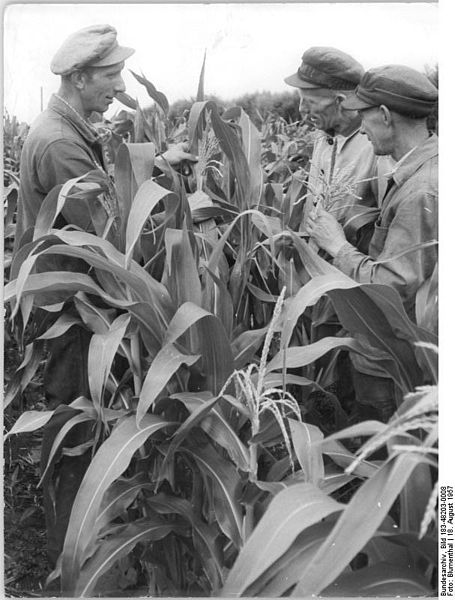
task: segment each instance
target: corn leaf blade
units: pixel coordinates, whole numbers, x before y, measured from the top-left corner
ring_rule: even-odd
[[[228,576],[222,591],[222,596],[241,596],[252,583],[266,572],[268,568],[286,552],[301,531],[316,523],[334,512],[342,510],[344,506],[336,502],[327,496],[312,484],[305,483],[294,485],[285,489],[275,496],[266,512],[241,550]]]
[[[342,514],[330,535],[319,548],[310,564],[302,571],[300,580],[293,592],[293,596],[304,597],[319,593],[331,584],[373,535],[380,525],[394,501],[418,463],[419,459],[409,454],[402,454],[386,463],[359,489]]]
[[[122,474],[129,464],[134,453],[149,437],[170,424],[153,415],[146,415],[143,420],[142,427],[138,428],[136,424],[136,419],[133,415],[122,419],[95,455],[84,477],[73,504],[62,554],[62,588],[74,593],[85,554],[85,550],[91,542],[95,523],[104,494],[110,485]]]

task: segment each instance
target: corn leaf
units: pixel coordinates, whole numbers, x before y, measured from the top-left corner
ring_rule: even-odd
[[[190,149],[191,153],[196,154],[198,153],[198,138],[201,138],[205,122],[205,111],[207,104],[206,100],[200,102],[196,102],[192,105],[188,119],[188,133]]]
[[[196,101],[200,102],[204,101],[204,79],[205,75],[206,53],[206,49],[204,52],[204,56],[200,74],[197,93],[196,97]]]
[[[113,482],[104,494],[100,509],[94,525],[94,530],[99,532],[116,518],[121,516],[137,497],[140,491],[147,488],[152,489],[152,485],[147,479],[143,473],[139,473],[129,479],[121,478]]]
[[[62,254],[81,258],[96,268],[116,276],[123,287],[117,283],[116,288],[116,296],[124,300],[129,296],[133,296],[135,300],[147,303],[151,312],[155,313],[155,318],[149,325],[160,339],[164,328],[167,324],[173,311],[173,305],[165,287],[143,271],[142,275],[135,269],[125,269],[94,252],[88,249],[65,246],[52,246],[41,254]],[[98,295],[107,296],[101,289]],[[88,291],[87,289],[81,288],[81,291]],[[133,263],[138,267],[137,263]]]
[[[5,436],[5,441],[10,435],[34,431],[42,427],[50,420],[54,413],[54,411],[28,411],[20,415],[20,416]]]
[[[103,253],[108,262],[94,264],[101,269],[103,264],[108,272],[109,263],[114,263],[115,268],[119,267],[123,270],[116,270],[112,273],[121,277],[122,272],[124,272],[123,266],[125,261],[124,255],[115,248],[112,244],[93,235],[82,232],[78,232],[58,231],[54,230],[53,234],[69,245],[74,246],[87,246],[100,249]],[[134,260],[130,262],[129,271],[137,278],[136,282],[140,279],[145,286],[144,290],[148,290],[149,299],[153,299],[153,304],[159,304],[162,310],[169,312],[173,312],[171,300],[167,291],[166,287],[154,278],[142,267]],[[87,255],[83,255],[85,260]],[[129,281],[128,285],[132,284]]]
[[[418,465],[406,483],[400,495],[400,530],[404,533],[411,533],[419,530],[427,508],[428,503],[433,487],[433,480],[431,470],[429,465],[423,463]]]
[[[65,422],[59,430],[54,440],[49,454],[47,459],[47,463],[44,471],[41,476],[38,487],[45,481],[49,472],[55,461],[56,453],[64,441],[65,437],[74,426],[81,423],[93,420],[93,417],[86,413],[79,413]]]
[[[104,573],[117,561],[127,554],[140,542],[152,542],[163,539],[175,528],[157,517],[153,518],[147,517],[120,527],[117,531],[103,540],[98,551],[85,564],[79,575],[76,585],[67,592],[76,597],[91,597],[95,586],[100,576]]]
[[[217,443],[221,446],[226,449],[232,460],[240,470],[249,471],[249,455],[246,447],[241,441],[223,413],[216,405],[220,397],[213,397],[211,393],[207,392],[192,393],[188,392],[186,393],[175,394],[171,397],[180,400],[191,413],[191,415],[174,434],[172,442],[168,450],[168,455],[175,451],[175,447],[180,443],[189,432],[190,428],[198,425]]]
[[[406,547],[412,552],[416,551],[435,566],[438,562],[438,540],[434,537],[428,535],[420,539],[419,538],[417,533],[398,533],[396,534],[390,535],[386,538],[390,543]]]
[[[130,321],[130,315],[124,314],[117,317],[110,327],[109,331],[104,334],[94,334],[90,341],[88,357],[88,380],[91,397],[94,404],[101,417],[104,392],[111,369],[114,358],[123,339]]]
[[[303,566],[310,561],[319,545],[328,535],[333,527],[333,523],[329,517],[328,522],[318,523],[308,528],[302,533],[298,535],[296,539],[287,551],[266,570],[246,591],[246,595],[251,596],[256,596],[279,597],[296,584],[299,579]]]
[[[312,306],[324,294],[333,289],[337,285],[344,285],[352,287],[357,284],[352,280],[346,282],[344,277],[339,281],[334,279],[333,274],[331,274],[317,276],[312,279],[298,291],[296,295],[291,298],[285,303],[283,311],[283,326],[280,345],[282,349],[288,346],[294,329],[299,318],[309,306]]]
[[[240,206],[243,210],[251,207],[251,201],[250,197],[251,191],[251,187],[250,172],[247,160],[240,141],[233,128],[220,117],[218,113],[218,108],[214,102],[207,102],[207,108],[210,112],[212,126],[221,148],[228,158],[232,166],[239,188]]]
[[[344,506],[336,502],[311,484],[303,483],[294,485],[282,491],[274,497],[266,512],[241,550],[228,576],[222,591],[222,596],[241,596],[253,582],[267,572],[271,565],[285,553],[300,533],[334,512],[342,510]]]
[[[239,107],[234,107],[223,114],[224,121],[232,118],[236,119],[241,131],[242,141],[242,145],[248,165],[251,179],[252,197],[252,206],[257,205],[260,203],[264,186],[263,180],[264,176],[261,164],[261,138],[259,132],[245,111]]]
[[[327,292],[342,324],[350,333],[363,335],[373,347],[378,348],[391,356],[393,370],[390,374],[405,391],[411,391],[422,382],[422,373],[416,358],[414,344],[419,341],[435,342],[435,338],[430,333],[416,327],[410,320],[405,311],[398,292],[389,286],[378,284],[358,284],[322,259],[304,242],[290,232],[302,261],[312,277],[320,275],[333,275],[333,289]],[[426,361],[425,368],[432,368]]]
[[[81,320],[76,317],[66,314],[62,314],[57,320],[47,331],[35,339],[39,339],[43,340],[48,339],[52,339],[58,337],[62,335],[74,325],[78,324],[79,325],[81,324]]]
[[[126,231],[125,265],[128,269],[132,255],[145,223],[152,211],[160,201],[165,200],[167,204],[172,203],[176,206],[178,202],[177,196],[172,192],[163,188],[153,181],[147,179],[140,186],[133,200],[127,222]]]
[[[170,424],[153,415],[146,415],[139,429],[136,424],[136,419],[133,415],[120,420],[108,439],[104,442],[95,455],[85,475],[74,501],[63,548],[62,563],[62,588],[74,593],[79,576],[80,569],[84,561],[85,551],[91,542],[95,524],[105,491],[122,474],[129,464],[133,455],[144,443],[148,438]]]
[[[176,312],[166,333],[165,343],[170,344],[175,342],[193,325],[197,326],[198,336],[198,352],[202,359],[202,368],[205,378],[205,388],[216,394],[220,392],[227,379],[233,370],[233,359],[229,341],[221,321],[216,317],[204,309],[190,302],[185,302]]]
[[[257,330],[249,330],[242,333],[233,340],[231,345],[234,358],[234,368],[238,370],[242,368],[251,361],[259,348],[268,330],[268,326]]]
[[[302,570],[300,580],[293,592],[293,596],[305,597],[314,594],[318,594],[332,583],[342,572],[373,535],[380,525],[398,495],[420,460],[411,454],[403,453],[385,464],[368,480],[360,488],[345,509],[331,533],[319,548],[312,561]]]
[[[134,178],[135,184],[139,189],[143,184],[143,183],[151,179],[153,175],[156,150],[155,144],[151,142],[143,143],[124,143],[122,153],[126,152],[127,155],[131,164],[132,172]],[[120,164],[121,168],[124,165]]]
[[[332,440],[345,439],[350,437],[375,435],[384,431],[387,429],[387,424],[377,421],[370,420],[368,421],[363,421],[348,427],[338,432],[332,434],[324,440],[323,445],[326,448]]]
[[[137,102],[130,96],[125,92],[117,92],[116,97],[120,102],[132,110],[136,110],[137,106]]]
[[[88,173],[83,175],[69,180],[62,186],[57,186],[46,196],[41,205],[36,220],[33,236],[34,241],[49,233],[57,217],[63,209],[66,200],[72,189],[78,182],[87,177]]]
[[[292,440],[296,455],[299,462],[305,475],[305,481],[318,485],[324,476],[324,465],[320,442],[324,439],[322,433],[318,427],[292,419],[288,419],[290,427]]]
[[[362,348],[357,341],[352,338],[341,338],[328,336],[307,346],[295,346],[287,348],[287,350],[278,352],[267,365],[267,373],[284,367],[289,368],[294,368],[310,364],[331,350],[338,348],[344,348],[361,353]]]
[[[160,514],[178,514],[190,522],[193,530],[193,538],[195,546],[200,555],[204,570],[211,581],[214,591],[218,588],[222,581],[223,575],[223,559],[221,549],[219,542],[219,529],[214,525],[208,525],[199,518],[190,502],[185,499],[161,493],[148,498],[148,502],[153,509]]]
[[[408,567],[402,567],[391,563],[380,563],[342,575],[330,586],[324,590],[324,596],[330,596],[342,597],[346,596],[361,597],[378,597],[382,596],[393,597],[410,597],[414,596],[427,597],[432,595],[432,589],[421,573]]]
[[[24,358],[22,362],[17,369],[12,379],[9,383],[6,391],[3,403],[4,408],[16,399],[16,397],[24,391],[35,375],[45,355],[45,350],[43,344],[38,342],[27,344],[25,349]]]
[[[217,453],[213,447],[207,446],[203,448],[194,446],[190,448],[186,447],[182,450],[195,460],[203,475],[209,480],[212,485],[213,498],[212,509],[215,513],[218,525],[225,534],[238,548],[241,544],[242,536],[242,520],[239,501],[241,480],[236,468]]]
[[[169,111],[169,103],[164,93],[160,92],[150,81],[146,79],[144,75],[141,76],[137,74],[130,70],[132,74],[137,80],[140,83],[146,88],[148,94],[158,105],[162,109],[165,114]]]
[[[190,243],[187,229],[179,230],[168,228],[165,234],[166,260],[168,271],[167,285],[171,295],[178,307],[186,302],[193,302],[199,306],[201,303],[201,286],[198,272],[197,263],[194,256],[194,251]]]
[[[190,367],[199,359],[198,355],[191,355],[183,354],[177,350],[173,344],[166,343],[160,350],[150,366],[147,372],[140,394],[136,414],[136,418],[138,427],[146,415],[147,411],[167,384],[172,377],[184,363]]]
[[[91,303],[86,295],[82,293],[78,293],[74,298],[74,304],[83,322],[89,330],[99,334],[104,334],[108,332],[116,312],[113,308],[107,309],[101,308]]]
[[[140,184],[137,182],[134,171],[132,158],[130,152],[132,149],[128,144],[121,144],[116,154],[114,169],[114,175],[116,184],[116,188],[119,199],[120,225],[122,238],[122,243],[126,234],[126,226],[132,203]],[[150,158],[150,163],[153,164],[154,158],[154,151]],[[137,146],[144,146],[144,151],[149,144],[137,144]]]
[[[327,455],[338,465],[344,469],[352,464],[356,460],[356,456],[344,447],[342,444],[335,440],[330,437],[323,440],[322,447],[322,452]],[[378,469],[376,465],[367,461],[361,461],[356,466],[353,472],[357,476],[363,478],[368,478],[373,476]]]
[[[228,226],[222,236],[214,247],[209,260],[208,268],[213,272],[215,272],[222,256],[224,247],[230,236],[234,227],[236,227],[240,219],[246,219],[248,215],[256,214],[261,221],[264,223],[265,229],[268,233],[270,244],[273,245],[273,233],[268,222],[267,217],[260,212],[254,209],[247,209],[237,215]]]

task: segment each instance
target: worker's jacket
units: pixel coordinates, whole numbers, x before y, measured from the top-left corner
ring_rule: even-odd
[[[368,255],[362,253],[347,242],[335,257],[333,264],[346,274],[360,283],[371,283],[386,284],[393,287],[399,293],[409,317],[415,322],[415,306],[417,290],[432,275],[437,263],[437,244],[424,246],[423,244],[437,240],[438,230],[438,137],[433,135],[398,162],[388,184],[388,188],[380,208],[380,213],[370,242]]]
[[[21,238],[27,229],[35,226],[37,216],[44,199],[55,186],[64,183],[70,179],[81,176],[97,168],[104,170],[104,165],[100,138],[95,129],[88,124],[57,97],[52,95],[47,109],[33,122],[24,144],[21,156],[18,208],[15,249],[20,245]],[[80,200],[67,200],[63,210],[64,223],[60,218],[59,225],[70,223],[85,229],[90,225],[90,214],[85,202]]]
[[[392,161],[387,157],[376,157],[372,146],[367,137],[357,129],[347,137],[339,135],[332,138],[320,131],[315,142],[308,179],[308,194],[305,206],[302,230],[305,230],[306,222],[309,214],[315,205],[320,203],[322,207],[329,211],[342,225],[361,208],[377,207],[384,194],[387,181],[385,175],[392,167]],[[349,232],[345,231],[349,239],[353,244],[355,237],[349,238]]]

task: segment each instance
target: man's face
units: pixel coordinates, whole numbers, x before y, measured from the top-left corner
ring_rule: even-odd
[[[90,69],[84,76],[85,85],[81,91],[81,98],[83,105],[84,113],[89,114],[94,111],[104,113],[112,102],[117,93],[126,91],[125,85],[121,75],[122,70],[124,67],[124,61],[115,65],[104,67],[98,67]]]
[[[383,112],[379,106],[376,106],[365,109],[359,111],[362,120],[360,129],[360,133],[366,135],[373,147],[375,154],[379,156],[390,155],[393,149],[392,141],[392,133],[389,127],[387,127],[384,118]]]
[[[340,114],[339,105],[336,100],[336,96],[332,91],[321,88],[309,89],[305,89],[299,88],[298,91],[300,99],[299,112],[304,116],[318,129],[328,132],[333,133],[333,131],[338,132],[340,123]]]

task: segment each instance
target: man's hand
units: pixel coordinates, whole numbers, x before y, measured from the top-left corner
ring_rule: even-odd
[[[172,146],[161,155],[157,157],[156,161],[158,164],[161,158],[167,161],[171,166],[179,165],[182,161],[197,162],[198,157],[188,152],[189,148],[189,144],[186,142],[182,142]]]
[[[336,256],[341,248],[347,241],[342,227],[334,217],[326,211],[318,207],[310,213],[307,221],[306,228],[311,237],[321,249],[329,253],[332,257]]]

